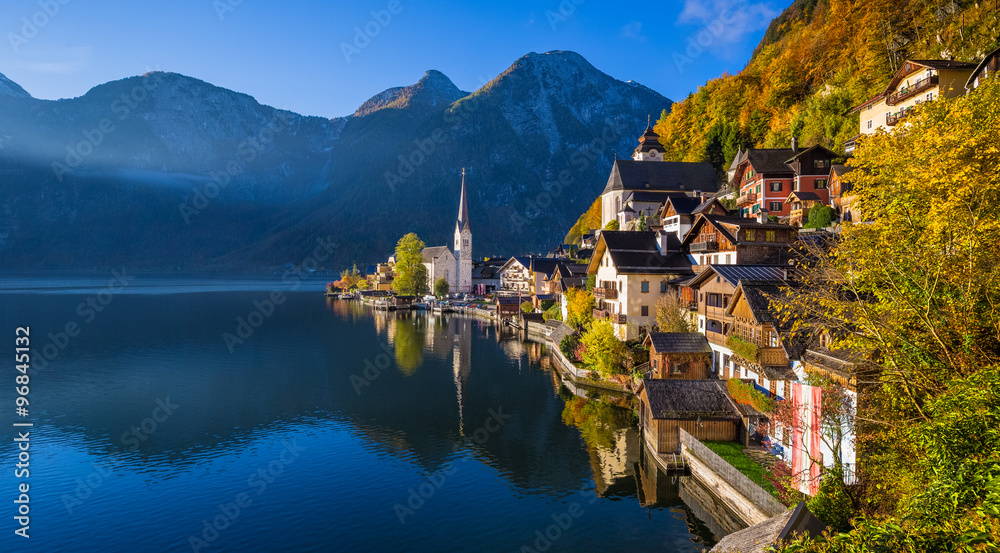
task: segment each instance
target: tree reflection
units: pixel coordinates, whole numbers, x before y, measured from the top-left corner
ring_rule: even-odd
[[[408,376],[415,374],[416,370],[423,362],[424,333],[418,328],[416,320],[408,318],[406,319],[396,319],[394,326],[394,350],[397,365],[403,375]]]
[[[615,446],[617,431],[630,426],[633,421],[633,416],[631,411],[607,401],[574,397],[567,400],[562,413],[563,422],[578,428],[588,446],[607,449]]]

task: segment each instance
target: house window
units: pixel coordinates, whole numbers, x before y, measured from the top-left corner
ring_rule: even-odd
[[[648,316],[648,306],[644,305],[640,307],[640,315],[644,317]]]
[[[828,168],[829,166],[829,161],[827,160],[814,160],[814,168],[819,169]]]
[[[725,263],[727,264],[731,264],[731,254],[725,254]]]
[[[827,187],[827,179],[816,179],[816,180],[814,184],[814,189],[818,190],[821,189],[826,189]]]
[[[718,333],[722,333],[722,326],[720,322],[713,320],[708,320],[706,330],[712,332]]]
[[[774,212],[778,212],[782,211],[783,207],[782,206],[782,202],[778,201],[772,201],[774,202],[770,202],[769,209],[769,211]]]
[[[622,284],[620,280],[618,283],[618,290],[616,290],[620,293],[622,290]]]
[[[751,242],[756,241],[755,229],[747,229],[745,232],[745,240]]]
[[[704,328],[704,322],[703,320],[699,320],[699,328]]]
[[[641,292],[644,293],[648,293],[649,291],[649,282],[647,281],[642,281],[641,284]]]
[[[652,360],[652,361],[651,365],[653,369],[657,369],[658,367],[658,362],[656,358],[654,357]]]
[[[770,191],[773,192],[778,192],[782,191],[782,183],[779,181],[775,181],[770,183]]]
[[[867,129],[871,129],[872,127],[873,122],[872,120],[868,120],[867,123]]]
[[[932,92],[928,92],[926,96],[926,101],[930,102],[931,101],[933,100],[933,94]]]
[[[671,372],[674,374],[679,374],[683,372],[682,369],[681,365],[678,363],[672,363],[672,367]]]
[[[769,230],[765,232],[765,241],[768,242],[775,242],[776,240],[776,231],[772,230]]]
[[[666,293],[667,289],[667,283],[664,281],[663,280],[660,284],[660,293]]]

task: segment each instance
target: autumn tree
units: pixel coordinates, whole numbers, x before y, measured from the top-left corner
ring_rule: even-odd
[[[655,313],[657,326],[660,332],[696,332],[695,328],[682,309],[679,301],[677,297],[673,295],[662,296],[655,302]]]
[[[609,377],[624,372],[623,362],[627,353],[625,344],[619,340],[611,323],[605,320],[592,322],[581,338],[581,342],[586,349],[582,360],[604,377]]]
[[[852,162],[852,202],[870,222],[844,225],[841,237],[807,247],[802,262],[802,280],[783,298],[771,298],[781,317],[790,323],[793,337],[827,331],[834,339],[831,349],[850,352],[857,358],[859,468],[864,484],[865,519],[855,519],[854,528],[816,551],[854,551],[864,543],[880,542],[886,550],[972,550],[970,544],[1000,545],[1000,492],[1000,434],[985,427],[1000,423],[1000,255],[1000,102],[1000,81],[992,77],[974,92],[956,99],[927,102],[891,133],[881,132],[863,139]]]
[[[395,251],[396,264],[395,269],[395,275],[392,285],[394,290],[401,295],[423,295],[427,293],[428,287],[427,279],[428,279],[427,269],[423,262],[422,250],[426,246],[415,233],[408,233],[398,241]]]
[[[575,328],[582,328],[589,324],[593,319],[593,312],[595,305],[595,301],[592,292],[578,288],[571,288],[566,292],[567,306],[567,318],[565,322],[569,325]]]

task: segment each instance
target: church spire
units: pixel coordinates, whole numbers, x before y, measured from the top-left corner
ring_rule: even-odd
[[[462,181],[460,201],[457,224],[457,228],[461,230],[468,228],[471,230],[468,213],[468,205],[466,196],[465,177],[465,169],[463,166],[462,171]]]

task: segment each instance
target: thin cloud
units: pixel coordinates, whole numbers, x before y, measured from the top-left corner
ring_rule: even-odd
[[[19,69],[39,74],[69,75],[83,71],[89,68],[93,55],[93,49],[89,47],[62,47],[52,48],[44,48],[26,49],[9,61],[11,66]]]
[[[772,19],[780,13],[768,3],[745,0],[685,0],[683,8],[677,19],[676,24],[686,26],[699,26],[705,29],[716,30],[722,27],[723,33],[713,33],[715,45],[725,50],[725,46],[741,42],[749,34],[767,27]]]
[[[642,23],[637,21],[633,21],[621,27],[621,37],[642,42],[647,40],[647,37],[641,34],[642,27]]]

